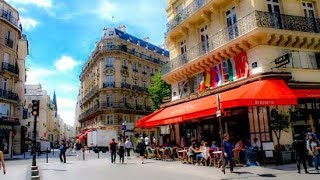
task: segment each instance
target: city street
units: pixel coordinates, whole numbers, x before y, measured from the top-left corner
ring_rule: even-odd
[[[147,179],[158,180],[167,179],[178,180],[193,179],[197,180],[220,179],[241,179],[245,178],[252,179],[298,179],[307,178],[308,180],[319,179],[319,174],[312,174],[314,171],[310,169],[311,174],[297,174],[295,168],[295,164],[282,166],[248,167],[236,168],[235,173],[231,175],[228,171],[224,176],[218,168],[186,165],[176,161],[172,162],[150,160],[146,160],[146,164],[140,164],[138,158],[126,159],[126,164],[119,164],[117,158],[117,164],[110,164],[109,154],[100,154],[100,158],[99,160],[96,153],[88,153],[85,161],[81,160],[76,160],[75,156],[68,156],[66,164],[61,164],[57,158],[50,158],[48,164],[45,163],[45,158],[38,161],[40,168],[41,179],[48,180],[64,179],[73,180],[82,180],[93,179],[98,180],[110,177],[120,180],[131,179]],[[0,175],[1,179],[8,180],[19,180],[30,179],[27,171],[31,163],[31,159],[25,160],[7,161],[7,176]]]

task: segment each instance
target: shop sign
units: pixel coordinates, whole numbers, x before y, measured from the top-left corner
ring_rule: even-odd
[[[255,105],[260,106],[268,106],[276,104],[275,103],[275,101],[273,100],[255,100]]]
[[[286,65],[290,63],[290,54],[288,54],[290,53],[286,54],[274,60],[275,66],[276,64],[275,68],[278,68]]]

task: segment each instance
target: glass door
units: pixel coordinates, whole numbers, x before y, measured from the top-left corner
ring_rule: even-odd
[[[205,26],[204,27],[200,29],[201,47],[201,54],[203,54],[207,52],[208,52],[209,48],[209,42],[208,29],[207,25]]]
[[[279,0],[267,0],[268,11],[270,14],[270,25],[271,23],[272,27],[277,28],[281,28],[282,26],[281,13],[280,8],[280,4]]]
[[[306,16],[306,21],[309,31],[316,32],[318,32],[315,19],[315,13],[314,6],[312,2],[302,2],[304,12],[305,18]]]
[[[237,21],[237,17],[235,7],[233,7],[233,8],[227,11],[226,14],[227,20],[227,24],[228,30],[229,40],[236,38],[239,34]]]

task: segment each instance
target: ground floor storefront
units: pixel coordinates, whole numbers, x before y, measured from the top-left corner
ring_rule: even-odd
[[[180,103],[165,107],[138,121],[137,126],[145,129],[157,127],[160,135],[157,142],[161,147],[169,144],[172,146],[189,147],[192,141],[206,142],[210,145],[214,142],[219,146],[222,138],[221,135],[227,132],[230,136],[230,140],[234,146],[241,140],[249,146],[257,146],[262,150],[274,150],[277,143],[277,139],[271,127],[278,114],[283,114],[288,115],[289,127],[281,132],[280,145],[292,145],[294,134],[300,134],[304,136],[306,132],[320,133],[320,89],[311,89],[301,88],[297,89],[290,87],[284,80],[274,79],[266,79],[252,82],[230,90],[214,94],[210,94],[203,97],[185,101]],[[272,156],[266,152],[265,156]]]

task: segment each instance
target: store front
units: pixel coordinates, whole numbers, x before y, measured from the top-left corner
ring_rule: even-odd
[[[0,150],[2,150],[4,154],[4,158],[11,158],[12,156],[12,145],[13,139],[12,141],[13,136],[12,131],[13,133],[13,126],[11,125],[5,125],[5,124],[0,122]]]

